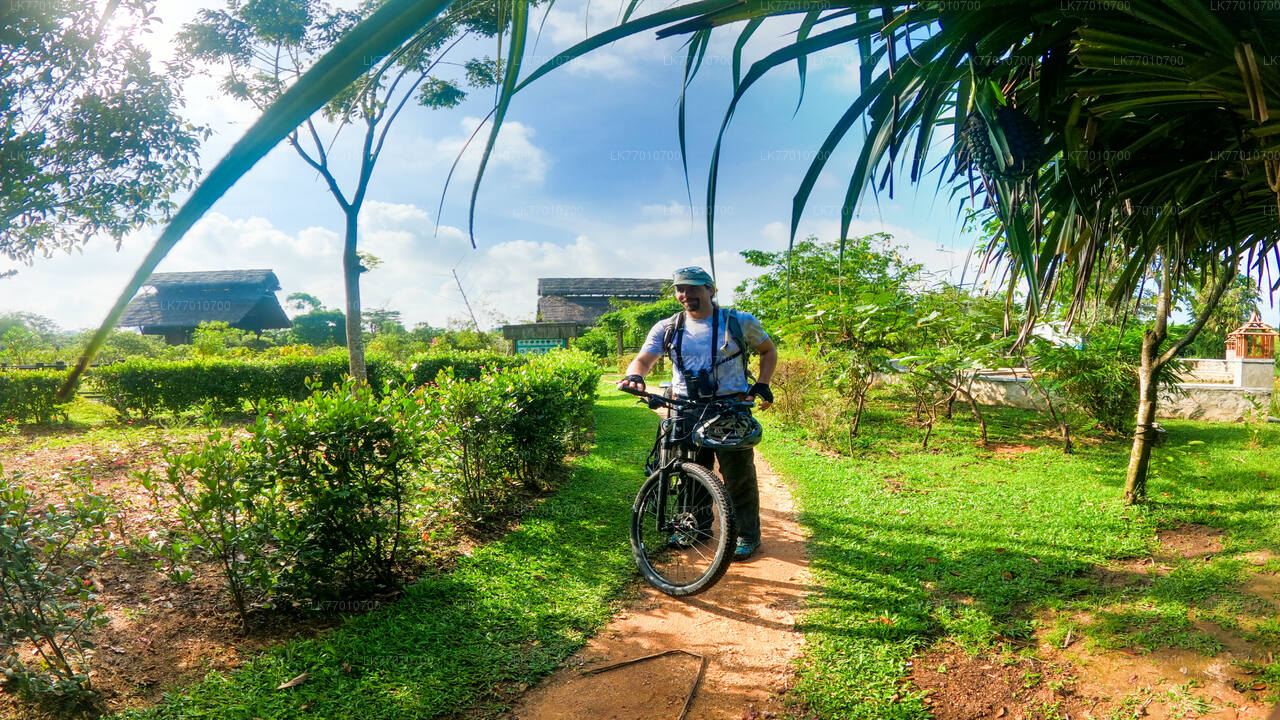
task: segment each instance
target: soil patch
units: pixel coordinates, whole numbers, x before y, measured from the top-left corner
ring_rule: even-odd
[[[1011,720],[1042,720],[1089,716],[1097,703],[1073,693],[1074,669],[1068,664],[1057,664],[1015,655],[995,656],[989,654],[971,656],[960,650],[947,648],[914,658],[910,680],[926,693],[925,702],[929,705],[936,720],[972,720],[996,718]]]
[[[803,535],[788,489],[757,455],[763,543],[758,554],[749,561],[732,565],[723,579],[709,591],[692,598],[671,598],[645,586],[638,601],[619,615],[561,669],[522,698],[508,716],[509,720],[567,720],[571,719],[668,720],[678,717],[698,672],[699,661],[687,655],[670,655],[594,675],[583,674],[583,669],[598,668],[671,650],[684,650],[708,657],[708,667],[687,717],[695,719],[734,720],[783,716],[783,696],[793,683],[792,660],[799,654],[803,637],[795,626],[806,594],[810,593]]]
[[[1158,533],[1160,548],[1160,556],[1171,558],[1200,558],[1219,553],[1223,550],[1222,538],[1224,531],[1220,529],[1196,524],[1189,524],[1176,528],[1163,530]]]
[[[1022,455],[1037,450],[1037,447],[1023,443],[1007,442],[990,442],[985,448],[993,455],[999,457],[1006,457]]]

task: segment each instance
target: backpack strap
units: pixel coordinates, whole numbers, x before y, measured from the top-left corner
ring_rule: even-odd
[[[745,342],[745,338],[738,315],[738,311],[732,308],[725,308],[728,330],[731,336],[738,345],[744,374],[750,385],[755,379],[749,368],[749,355],[753,349]]]
[[[676,332],[684,328],[684,312],[680,311],[671,316],[664,331],[662,350],[663,355],[668,355],[672,347]]]

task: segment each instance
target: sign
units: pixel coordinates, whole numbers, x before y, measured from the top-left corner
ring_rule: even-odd
[[[519,339],[515,340],[515,348],[517,354],[543,354],[553,349],[568,347],[566,339]]]

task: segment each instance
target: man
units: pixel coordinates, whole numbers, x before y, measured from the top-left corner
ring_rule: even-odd
[[[676,297],[685,310],[680,315],[660,321],[652,327],[640,352],[628,367],[626,377],[616,385],[620,389],[645,390],[644,378],[664,353],[669,353],[673,370],[673,394],[678,397],[736,396],[756,401],[762,410],[772,405],[773,397],[769,384],[777,363],[777,349],[757,319],[748,313],[720,308],[714,301],[716,290],[712,277],[700,267],[688,267],[675,271],[673,279]],[[759,499],[753,449],[722,451],[701,450],[697,462],[710,469],[717,460],[736,513],[739,533],[734,554],[734,560],[744,560],[752,556],[760,545]],[[760,371],[758,381],[750,385],[746,369],[746,355],[750,347],[760,354]]]

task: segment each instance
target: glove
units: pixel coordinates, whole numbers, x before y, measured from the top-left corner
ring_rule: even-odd
[[[640,387],[641,391],[646,391],[647,387],[643,376],[636,374],[626,375],[622,382],[630,382],[638,384]]]
[[[769,385],[766,383],[755,383],[748,392],[749,396],[758,398],[770,403],[774,402],[774,397]]]

